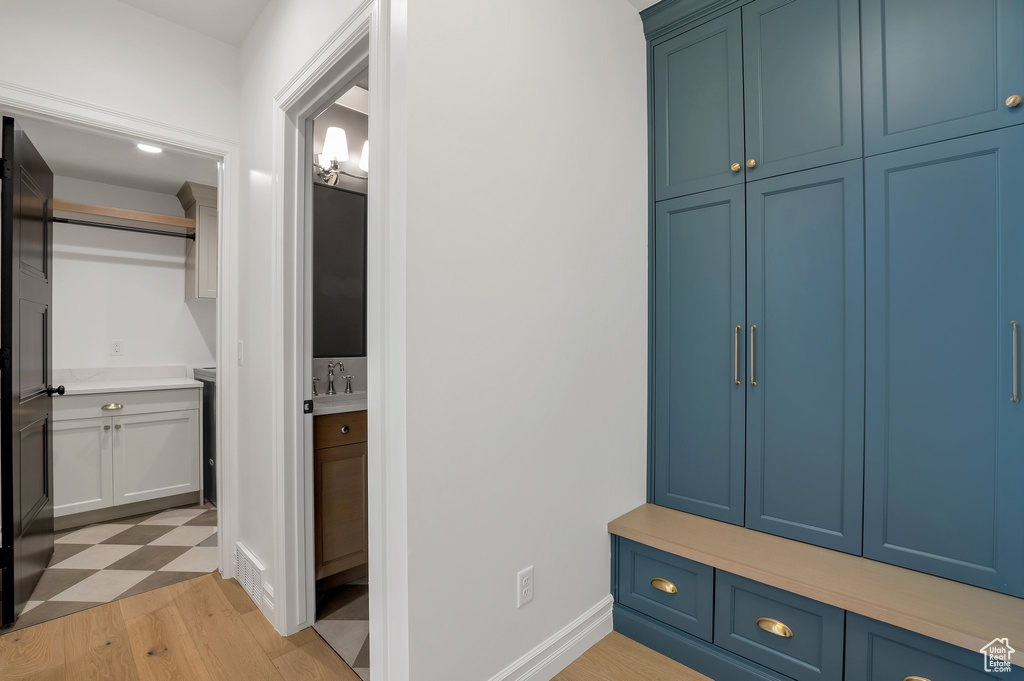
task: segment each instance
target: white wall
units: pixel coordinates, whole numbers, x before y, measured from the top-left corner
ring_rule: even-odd
[[[183,365],[190,367],[215,364],[216,309],[213,301],[184,302],[185,242],[181,239],[100,229],[76,225],[56,224],[54,229],[53,360],[55,369]],[[55,198],[67,201],[144,211],[182,217],[185,213],[175,196],[57,176],[54,185]],[[122,356],[110,356],[110,340],[122,340]]]
[[[0,0],[0,14],[4,28],[4,48],[8,58],[0,72],[0,84],[58,95],[192,131],[231,140],[237,139],[238,117],[238,49],[113,0]]]
[[[408,90],[408,457],[410,666],[413,678],[476,681],[489,678],[610,594],[608,521],[646,500],[647,205],[645,43],[637,11],[625,0],[436,0],[409,3]],[[518,569],[535,565],[535,600],[517,611],[514,591]]]

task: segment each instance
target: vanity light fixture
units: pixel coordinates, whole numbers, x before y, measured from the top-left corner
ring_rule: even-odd
[[[314,167],[319,178],[328,185],[336,185],[339,176],[344,175],[358,179],[366,180],[367,177],[350,173],[340,168],[340,163],[350,159],[346,133],[344,129],[337,127],[328,127],[322,151],[314,161]],[[365,171],[366,169],[368,146],[364,144],[363,155],[358,166]]]
[[[155,154],[162,153],[163,149],[159,147],[143,143],[138,143],[137,146],[138,149],[145,152]]]
[[[369,153],[369,144],[368,140],[364,141],[364,142],[360,159],[359,164],[360,169],[364,171],[364,172],[368,172]]]

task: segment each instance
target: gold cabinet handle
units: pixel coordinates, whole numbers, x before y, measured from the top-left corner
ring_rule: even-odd
[[[903,681],[930,681],[932,680],[919,676],[913,675],[904,677]]]
[[[754,367],[755,357],[755,346],[754,342],[756,325],[751,325],[750,330],[750,385],[756,387],[757,383],[755,379]]]
[[[756,167],[757,163],[755,159],[753,158],[749,158],[746,162],[747,167],[752,169]]]
[[[756,620],[756,625],[763,630],[783,638],[790,638],[794,636],[792,630],[785,624],[773,618],[761,617]]]
[[[104,425],[103,428],[106,431],[111,429],[111,426],[109,425]]]
[[[1019,379],[1019,335],[1020,324],[1016,321],[1011,321],[1012,341],[1012,391],[1011,402],[1016,403],[1020,402]]]
[[[734,384],[738,386],[742,384],[739,375],[739,348],[738,346],[741,327],[742,326],[738,325],[734,327]]]
[[[122,424],[119,423],[114,425],[115,429],[122,429]]]
[[[119,403],[109,403],[102,406],[101,410],[111,411],[112,410],[118,410],[123,409],[123,404]]]
[[[652,587],[669,594],[674,594],[678,593],[677,587],[671,582],[665,579],[659,577],[655,577],[650,580]]]
[[[1008,108],[1016,108],[1020,106],[1022,102],[1022,98],[1021,95],[1014,94],[1009,97],[1005,100],[1005,103]]]
[[[731,164],[730,168],[733,173],[737,173],[738,172],[742,169],[742,165],[737,162],[735,162]]]

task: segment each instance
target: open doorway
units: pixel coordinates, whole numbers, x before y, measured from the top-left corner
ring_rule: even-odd
[[[12,266],[23,253],[30,231],[41,264],[33,279],[46,283],[48,301],[39,300],[43,319],[37,364],[21,362],[38,373],[39,390],[25,390],[31,376],[15,375],[19,385],[5,385],[4,413],[46,394],[46,418],[38,420],[40,442],[34,500],[27,504],[24,465],[18,474],[5,470],[5,480],[20,482],[21,499],[3,498],[5,543],[23,533],[27,511],[35,528],[30,542],[4,569],[4,623],[16,629],[216,571],[219,561],[215,416],[221,168],[216,157],[163,147],[149,140],[21,114],[4,125],[30,141],[40,163],[37,174],[47,178],[44,200],[33,222],[39,229],[25,231],[30,218],[18,196],[13,196],[3,229],[23,240],[23,251],[3,267]],[[11,182],[15,194],[25,182]]]
[[[309,187],[312,205],[310,275],[312,348],[309,367],[312,376],[313,436],[313,497],[316,599],[315,629],[364,681],[370,678],[368,580],[369,547],[368,502],[367,356],[366,328],[367,202],[369,163],[369,85],[366,73],[312,121],[314,171]]]

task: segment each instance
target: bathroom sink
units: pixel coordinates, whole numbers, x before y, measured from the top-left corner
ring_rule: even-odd
[[[359,391],[351,393],[339,393],[335,395],[321,395],[313,397],[313,401],[314,407],[313,411],[314,415],[321,414],[339,413],[366,410],[366,391]]]

